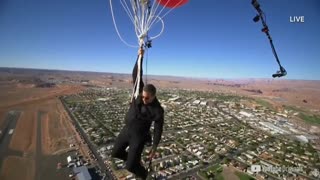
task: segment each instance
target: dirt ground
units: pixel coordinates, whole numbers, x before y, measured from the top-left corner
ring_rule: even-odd
[[[36,140],[37,116],[39,111],[46,113],[42,118],[42,149],[44,154],[47,155],[53,154],[57,151],[63,149],[69,148],[69,144],[72,143],[73,132],[67,115],[63,108],[61,103],[58,98],[54,98],[32,106],[20,107],[23,111],[15,129],[13,135],[12,140],[10,144],[10,148],[14,150],[33,153],[35,149]]]
[[[35,168],[35,164],[33,160],[32,159],[19,157],[13,156],[8,156],[4,161],[3,166],[1,172],[0,179],[3,180],[34,180]]]
[[[42,174],[42,170],[46,169],[47,173],[56,174],[56,163],[59,158],[59,162],[66,160],[64,151],[65,152],[70,149],[69,147],[69,143],[78,144],[74,137],[76,133],[72,126],[66,111],[57,96],[76,93],[82,90],[82,88],[77,88],[74,86],[64,86],[52,88],[35,88],[32,86],[16,86],[10,85],[13,87],[6,87],[4,93],[1,93],[0,98],[0,128],[6,113],[10,110],[17,110],[22,111],[13,133],[9,148],[22,153],[22,157],[14,156],[6,157],[0,170],[1,173],[0,178],[2,180],[34,179],[38,172],[35,171],[40,171],[40,177],[46,177]],[[41,154],[40,169],[37,164],[39,156],[37,148],[40,144],[37,144],[37,135],[41,133]],[[40,132],[37,132],[38,120],[39,116],[41,119],[41,127]],[[58,179],[65,179],[65,173],[61,172],[54,177],[60,176]],[[20,173],[16,173],[18,169]],[[41,111],[41,116],[38,115]]]
[[[9,147],[14,150],[19,151],[26,153],[33,153],[35,152],[36,140],[36,127],[37,113],[34,108],[30,107],[26,107],[22,113],[19,119],[13,134],[11,142]]]
[[[57,151],[69,148],[69,144],[73,142],[74,133],[71,128],[71,124],[67,115],[59,99],[54,98],[32,106],[33,107],[25,107],[20,119],[19,120],[15,129],[12,140],[10,144],[10,148],[20,151],[27,152],[34,152],[36,141],[36,127],[37,113],[40,111],[46,113],[42,118],[42,149],[44,154],[47,155],[53,154]]]
[[[41,141],[42,145],[42,153],[46,155],[49,155],[50,153],[51,152],[49,147],[50,147],[51,142],[50,139],[51,141],[49,134],[48,135],[49,129],[49,120],[48,113],[44,113],[46,114],[42,116],[42,129],[41,127],[42,135]]]
[[[42,128],[42,147],[43,153],[47,155],[52,154],[56,154],[54,153],[60,150],[67,149],[68,149],[70,144],[75,142],[74,141],[74,133],[72,129],[71,130],[71,125],[70,120],[61,103],[59,99],[55,99],[49,100],[45,105],[41,106],[40,110],[46,112],[45,118],[43,119]]]
[[[63,107],[60,101],[57,97],[61,95],[77,93],[83,89],[82,87],[66,85],[64,86],[59,86],[52,88],[36,88],[30,85],[13,84],[0,88],[6,93],[1,93],[0,98],[0,128],[3,121],[7,109],[18,109],[22,111],[22,113],[13,134],[12,140],[10,143],[10,148],[19,151],[34,153],[36,141],[36,121],[38,117],[38,111],[41,111],[45,113],[42,131],[42,141],[44,154],[51,154],[59,150],[69,147],[69,140],[73,133],[68,120],[68,116]]]
[[[21,87],[17,85],[11,85],[8,87],[2,87],[1,85],[1,90],[5,93],[0,93],[0,109],[7,107],[12,107],[26,105],[36,104],[41,103],[46,100],[54,98],[60,95],[71,94],[76,93],[84,89],[83,87],[74,85],[73,86],[69,85],[59,86],[52,88],[37,88],[30,86],[24,85],[26,86]]]
[[[239,180],[238,176],[235,175],[236,170],[234,168],[230,167],[223,167],[223,170],[222,175],[224,179],[229,180]]]

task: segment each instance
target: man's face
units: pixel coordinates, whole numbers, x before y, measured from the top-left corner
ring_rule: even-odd
[[[154,100],[155,96],[152,96],[151,93],[144,91],[143,91],[142,95],[142,99],[144,104],[148,104],[152,102]]]

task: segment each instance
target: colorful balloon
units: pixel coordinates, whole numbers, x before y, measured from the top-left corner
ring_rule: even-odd
[[[170,8],[176,8],[184,5],[189,1],[187,0],[157,0],[159,4],[161,4],[163,6]]]

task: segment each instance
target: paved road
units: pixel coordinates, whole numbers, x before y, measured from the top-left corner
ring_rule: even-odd
[[[41,142],[42,134],[42,130],[41,132],[42,126],[42,121],[41,123],[42,117],[45,113],[45,112],[38,111],[37,116],[37,134],[36,145],[35,162],[36,167],[35,176],[35,180],[41,180],[40,175],[41,170],[42,152],[42,140]]]
[[[195,167],[194,168],[187,171],[180,172],[180,173],[173,176],[169,178],[170,180],[173,179],[171,180],[177,179],[181,179],[191,175],[197,177],[197,173],[200,169],[205,168],[207,167],[205,166],[201,166],[199,165]]]
[[[10,130],[10,129],[14,129],[13,133],[14,133],[16,125],[21,113],[20,111],[11,111],[9,112],[8,112],[5,118],[5,120],[3,128],[1,129],[2,133],[0,135],[0,169],[1,171],[2,164],[5,157],[10,156],[18,156],[22,157],[23,155],[23,153],[22,152],[16,151],[9,149],[9,145],[13,134],[8,134]]]
[[[96,146],[91,142],[88,136],[84,131],[77,120],[76,119],[73,115],[69,110],[69,109],[65,103],[63,99],[60,98],[61,101],[72,120],[73,120],[76,127],[81,135],[84,139],[88,146],[94,155],[96,159],[97,158],[99,166],[100,166],[101,172],[105,172],[106,174],[105,180],[106,179],[110,180],[114,179],[111,173],[106,167],[103,160],[99,154],[98,154]]]

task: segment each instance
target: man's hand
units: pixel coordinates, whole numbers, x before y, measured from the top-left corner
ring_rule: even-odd
[[[155,154],[156,150],[152,149],[149,155],[149,160],[153,159],[153,158]]]
[[[142,48],[140,48],[138,52],[138,54],[143,56],[144,54],[144,49]]]

